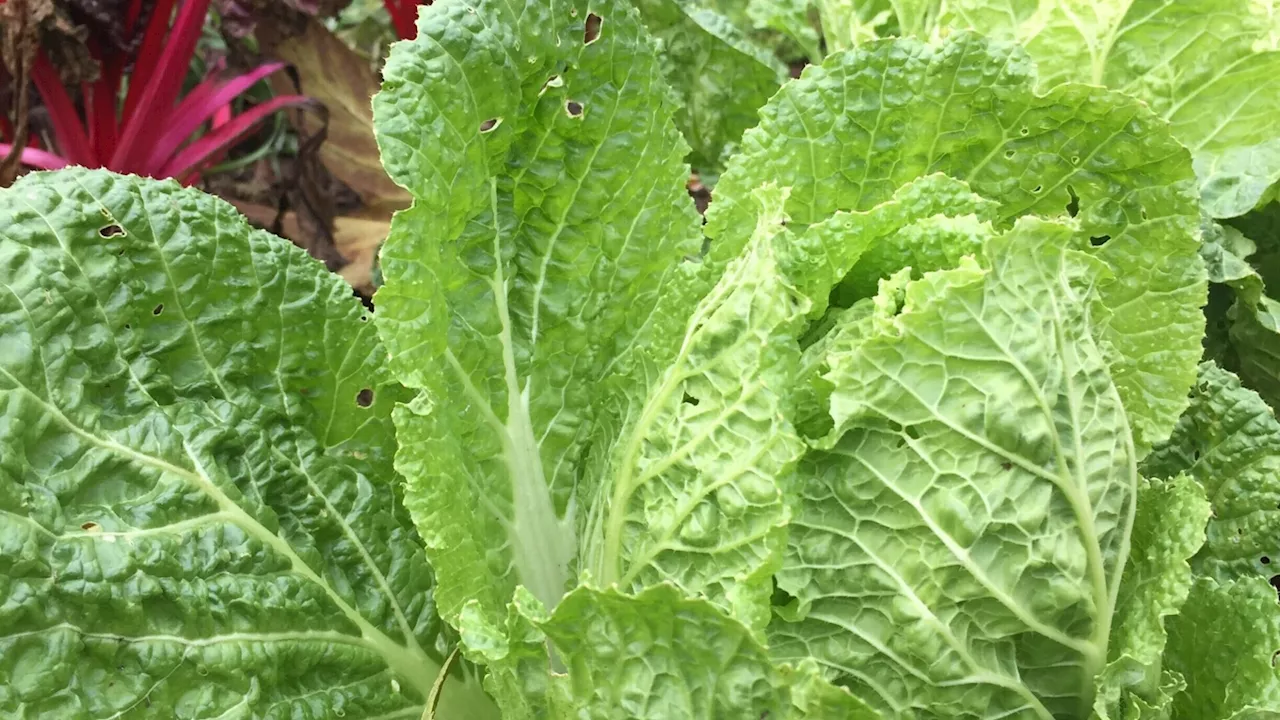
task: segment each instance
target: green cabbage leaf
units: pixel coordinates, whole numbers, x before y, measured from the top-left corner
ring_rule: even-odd
[[[21,719],[275,717],[419,718],[453,643],[435,611],[433,576],[393,475],[392,407],[406,396],[391,376],[370,318],[342,281],[302,251],[248,225],[229,204],[178,185],[78,169],[24,177],[0,196],[0,406],[0,715]],[[474,676],[454,672],[443,685],[441,717],[497,717]]]

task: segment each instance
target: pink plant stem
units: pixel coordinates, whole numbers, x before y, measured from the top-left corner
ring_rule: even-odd
[[[101,163],[91,144],[78,114],[57,72],[41,52],[37,59],[32,70],[32,79],[48,111],[60,153],[70,163],[92,168],[100,167]]]
[[[23,149],[21,156],[22,164],[39,169],[50,170],[59,169],[65,167],[69,164],[65,159],[52,153],[34,148],[28,147]],[[12,145],[0,142],[0,157],[6,156],[11,150]]]
[[[237,116],[228,123],[207,134],[184,148],[161,168],[156,175],[160,177],[184,177],[204,165],[217,153],[231,147],[271,114],[286,107],[306,105],[315,102],[308,98],[297,94],[276,97]]]

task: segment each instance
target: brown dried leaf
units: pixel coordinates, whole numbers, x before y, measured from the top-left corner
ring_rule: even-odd
[[[319,156],[329,172],[356,192],[366,206],[393,210],[408,207],[411,196],[390,179],[383,170],[374,136],[371,97],[379,89],[379,78],[363,59],[319,22],[312,20],[304,34],[284,41],[276,47],[275,54],[295,67],[301,92],[323,103],[329,109],[329,122],[326,141],[319,147]],[[317,131],[317,118],[307,116],[302,118],[303,130],[309,133]]]

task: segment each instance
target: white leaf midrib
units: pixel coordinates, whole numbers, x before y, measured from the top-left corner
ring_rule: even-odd
[[[557,516],[528,409],[528,383],[522,386],[516,365],[513,327],[508,300],[508,287],[502,260],[497,181],[496,177],[489,179],[490,207],[494,224],[492,241],[495,264],[492,276],[488,278],[501,328],[499,340],[502,352],[503,374],[507,397],[507,420],[502,424],[489,402],[482,402],[482,413],[490,423],[497,421],[512,492],[513,517],[506,523],[510,545],[519,580],[549,609],[553,609],[561,598],[569,579],[569,566],[576,546]],[[471,393],[478,393],[465,373],[459,372],[464,378],[464,387]],[[461,371],[461,365],[449,353],[455,371]]]
[[[376,654],[377,648],[365,641],[363,637],[335,631],[309,630],[278,632],[242,632],[217,634],[201,637],[191,637],[169,634],[132,635],[89,631],[68,621],[36,630],[24,631],[0,636],[4,640],[23,639],[60,631],[70,632],[81,638],[117,643],[134,644],[174,644],[190,647],[210,647],[222,644],[243,642],[252,643],[334,643],[363,647]]]

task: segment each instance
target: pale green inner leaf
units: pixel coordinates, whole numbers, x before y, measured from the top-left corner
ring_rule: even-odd
[[[825,449],[812,451],[799,465],[799,512],[792,522],[788,556],[777,583],[794,598],[769,629],[775,654],[786,659],[816,658],[833,678],[889,713],[906,714],[947,707],[951,716],[980,718],[1020,713],[1045,719],[1087,712],[1092,703],[1094,676],[1103,666],[1133,519],[1137,472],[1125,414],[1090,325],[1106,320],[1095,294],[1101,268],[1074,247],[1067,227],[1025,220],[1007,235],[987,242],[983,269],[972,261],[909,284],[901,314],[876,333],[832,348],[828,359],[834,429]]]

